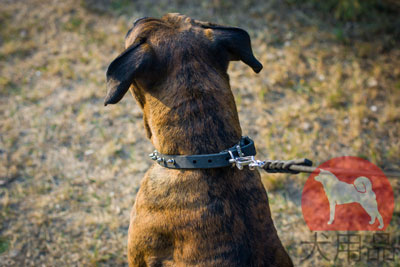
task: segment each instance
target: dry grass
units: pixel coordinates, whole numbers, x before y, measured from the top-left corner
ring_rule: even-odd
[[[244,134],[254,137],[261,158],[285,159],[307,157],[321,163],[333,157],[343,155],[363,156],[384,169],[399,169],[400,155],[400,51],[398,43],[388,48],[387,36],[370,41],[354,38],[344,42],[335,25],[327,23],[321,15],[306,12],[280,1],[207,1],[194,5],[181,0],[144,1],[134,4],[128,1],[86,0],[47,1],[39,0],[19,1],[3,0],[0,11],[0,162],[0,266],[51,266],[100,265],[113,266],[126,265],[126,239],[130,210],[142,176],[151,163],[145,156],[153,150],[144,133],[140,109],[131,97],[127,97],[118,105],[104,108],[102,102],[105,92],[105,71],[108,64],[123,48],[123,37],[135,17],[158,16],[173,11],[187,14],[195,18],[239,26],[251,31],[255,53],[265,67],[259,76],[241,63],[232,63],[229,70]],[[275,223],[284,243],[296,264],[320,266],[333,264],[316,257],[306,262],[300,263],[306,252],[299,242],[309,240],[311,235],[302,218],[300,205],[301,191],[307,175],[267,175],[262,176],[269,193]],[[387,231],[399,237],[400,210],[398,204],[392,222]],[[392,180],[397,204],[400,199],[398,180]],[[334,257],[334,247],[327,251]],[[347,264],[340,260],[336,264]]]

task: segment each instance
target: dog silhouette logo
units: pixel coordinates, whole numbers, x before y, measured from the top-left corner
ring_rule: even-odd
[[[320,169],[320,173],[314,179],[322,184],[329,203],[330,213],[328,224],[332,224],[335,217],[335,209],[336,205],[352,203],[356,202],[360,204],[371,218],[369,224],[373,224],[377,218],[379,222],[378,229],[383,229],[384,225],[382,217],[378,210],[375,193],[373,191],[371,181],[366,177],[359,177],[351,184],[340,181],[335,175],[328,171]]]
[[[389,225],[394,209],[394,200],[393,191],[389,181],[378,167],[366,160],[360,158],[347,156],[332,159],[320,165],[315,172],[310,175],[304,187],[302,197],[302,210],[304,218],[309,228],[314,231],[319,230],[352,231],[362,230],[373,231],[384,230]]]

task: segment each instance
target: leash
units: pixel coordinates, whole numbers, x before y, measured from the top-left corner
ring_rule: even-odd
[[[263,162],[258,161],[259,167],[263,169],[269,173],[289,173],[293,174],[304,173],[312,173],[316,171],[320,171],[319,167],[312,167],[313,162],[308,159],[304,158],[302,159],[290,160],[286,161],[282,160],[273,160],[261,161]],[[380,172],[375,172],[358,170],[354,171],[347,169],[334,168],[326,167],[324,170],[332,172],[338,175],[368,176],[372,176],[392,178],[400,179],[400,172],[392,170],[387,170]],[[246,159],[237,158],[238,162],[243,161]],[[250,163],[249,166],[250,166],[254,163]]]
[[[148,156],[160,165],[167,168],[174,169],[205,169],[227,167],[231,166],[236,167],[241,171],[247,165],[251,171],[258,167],[269,173],[289,173],[293,174],[304,173],[312,173],[320,169],[316,167],[312,167],[313,163],[311,160],[305,158],[292,160],[271,160],[261,161],[255,159],[256,151],[253,140],[246,136],[241,138],[238,144],[226,150],[213,154],[189,155],[168,155],[160,153],[156,150]],[[363,176],[362,175],[378,176],[382,177],[383,176],[395,178],[400,178],[400,172],[396,171],[386,171],[383,173],[363,171],[352,171],[348,169],[328,168],[323,168],[338,175],[342,174]]]

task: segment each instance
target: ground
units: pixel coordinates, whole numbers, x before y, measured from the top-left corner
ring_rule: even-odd
[[[251,34],[254,53],[265,67],[260,74],[254,74],[244,63],[235,62],[230,65],[229,71],[243,132],[255,140],[259,159],[289,159],[306,157],[318,164],[337,156],[348,155],[364,157],[385,170],[399,170],[400,154],[400,52],[398,36],[373,27],[364,29],[357,23],[339,23],[333,17],[293,1],[229,1],[221,0],[197,2],[178,0],[143,1],[136,3],[124,0],[113,1],[75,0],[56,1],[32,0],[2,0],[0,10],[0,172],[0,266],[126,266],[126,244],[130,210],[144,173],[152,163],[146,156],[154,149],[145,136],[140,108],[130,96],[124,98],[120,104],[104,107],[105,88],[105,72],[108,65],[123,49],[123,38],[135,18],[146,16],[159,17],[167,12],[179,12],[197,19],[238,26],[247,30]],[[331,261],[323,259],[317,252],[307,260],[301,261],[311,250],[300,241],[310,241],[314,234],[308,230],[301,213],[301,192],[308,175],[283,175],[262,173],[262,178],[268,192],[274,221],[283,242],[296,265],[309,266],[345,266],[349,264],[343,256],[333,262],[336,251],[334,246],[322,247]],[[386,231],[395,240],[400,238],[400,207],[396,204],[392,223]],[[390,178],[397,204],[400,199],[398,178]],[[386,264],[399,266],[400,250],[395,261]],[[334,233],[327,233],[332,242],[336,237]],[[371,234],[363,232],[363,238],[369,238]],[[368,263],[364,257],[360,266]]]

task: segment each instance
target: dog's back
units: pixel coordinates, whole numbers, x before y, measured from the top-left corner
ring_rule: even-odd
[[[277,235],[270,216],[267,195],[261,184],[258,172],[246,170],[227,169],[181,171],[166,169],[154,164],[145,177],[135,203],[135,210],[132,215],[129,233],[129,252],[133,265],[153,262],[157,266],[189,266],[193,265],[200,266],[290,266],[291,262],[283,248]]]
[[[356,202],[360,202],[364,198],[369,198],[371,197],[375,199],[375,194],[372,190],[372,186],[370,180],[366,177],[359,177],[352,183],[347,183],[340,180],[332,173],[322,169],[320,173],[315,179],[323,184],[324,190],[329,201],[332,201],[338,204],[344,204]]]
[[[161,19],[145,18],[137,21],[126,37],[126,50],[110,64],[107,74],[109,91],[104,104],[116,104],[129,88],[143,110],[146,131],[156,149],[162,154],[185,155],[217,153],[236,144],[242,135],[234,99],[230,89],[227,68],[230,60],[241,60],[258,72],[263,66],[253,57],[249,35],[239,28],[226,27],[193,20],[185,16],[170,14]],[[128,257],[131,266],[292,266],[291,261],[281,244],[271,218],[267,195],[257,171],[239,170],[228,167],[217,169],[193,170],[174,170],[155,165],[145,174],[132,212],[128,242]]]

